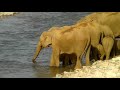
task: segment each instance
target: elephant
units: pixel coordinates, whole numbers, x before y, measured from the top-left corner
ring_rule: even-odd
[[[109,60],[110,56],[114,43],[114,39],[108,36],[109,37],[104,37],[102,41],[102,43],[105,53],[106,56],[106,60]],[[111,48],[110,49],[110,47],[111,47]]]
[[[64,54],[60,54],[60,61],[62,61],[62,65],[64,66],[71,65],[71,64],[75,65],[77,58],[75,54],[70,54],[62,53]]]
[[[87,22],[81,21],[83,22],[80,22],[74,25],[71,26],[74,27],[79,28],[83,27],[87,29],[85,29],[88,33],[89,31],[89,33],[91,40],[91,44],[90,42],[91,46],[91,51],[93,51],[92,54],[91,59],[95,59],[95,61],[98,60],[97,54],[98,52],[97,45],[99,45],[104,35],[103,30],[102,29],[104,28],[100,27],[102,26],[97,23],[91,22]]]
[[[52,48],[52,53],[50,62],[50,66],[54,66],[59,67],[59,65],[60,59],[59,61],[60,54],[65,53],[70,54],[74,54],[72,53],[76,54],[77,58],[75,66],[75,69],[80,68],[82,68],[81,60],[83,55],[86,54],[86,65],[90,65],[89,59],[90,49],[91,48],[90,43],[90,37],[88,31],[84,30],[86,28],[82,27],[81,29],[77,28],[72,28],[68,26],[68,28],[67,29],[61,28],[53,28],[47,31],[44,31],[41,35],[37,45],[36,51],[32,60],[34,63],[35,61],[35,60],[39,54],[41,50],[41,49],[51,46]],[[60,30],[61,29],[63,30]]]
[[[120,37],[120,29],[119,31],[120,27],[120,12],[96,12],[98,13],[93,13],[83,18],[79,21],[76,23],[85,22],[96,22],[101,25],[105,25],[109,27],[112,31],[114,35],[114,37]]]
[[[97,47],[98,51],[97,55],[98,53],[98,57],[100,60],[104,60],[103,59],[105,55],[105,52],[103,46],[104,45],[98,44]]]
[[[106,59],[107,61],[110,57],[111,52],[114,44],[114,42],[113,38],[109,37],[104,37],[102,41],[102,44],[97,45],[98,53],[98,58],[100,58],[100,60],[103,60],[104,58],[105,55],[106,57],[105,61]],[[111,48],[110,49],[110,47],[111,47]]]
[[[112,37],[110,38],[115,39],[114,34],[109,26],[100,24],[98,22],[94,21],[95,22],[88,20],[89,21],[85,21],[88,19],[83,20],[85,19],[82,20],[75,24],[76,27],[78,27],[83,23],[90,23],[89,26],[92,27],[97,27],[93,29],[90,30],[92,30],[91,33],[92,31],[91,36],[91,42],[92,48],[91,48],[93,52],[92,51],[93,55],[93,57],[92,55],[93,59],[97,60],[99,58],[96,57],[98,52],[102,52],[97,50],[99,50],[98,47],[99,46],[101,46],[98,44],[102,44],[102,41],[104,37]],[[106,49],[111,50],[112,47],[113,49],[113,46],[112,45],[108,45],[110,46],[104,49]],[[107,54],[105,55],[109,55],[109,54],[111,51],[105,53]],[[106,56],[108,57],[105,59],[107,59],[111,56]],[[104,47],[106,47],[105,43],[103,46]],[[95,18],[94,16],[93,18]],[[112,41],[111,43],[113,43]],[[104,50],[106,51],[108,50]]]
[[[115,38],[114,45],[114,53],[115,55],[119,55],[120,53],[120,39],[119,38]]]
[[[111,29],[111,28],[106,25],[100,25],[100,29],[102,33],[103,31],[103,36],[101,38],[100,44],[101,43],[103,47],[105,52],[106,60],[108,60],[109,59],[111,55],[111,51],[113,50],[114,44],[114,40],[115,38],[113,33]],[[102,60],[104,56],[103,57],[104,53],[101,57],[101,61]],[[113,52],[113,54],[114,54],[114,53]]]
[[[101,12],[99,13],[94,13],[89,15],[85,17],[79,22],[74,25],[68,26],[57,28],[55,29],[59,31],[57,31],[53,33],[50,31],[55,31],[51,29],[49,30],[48,31],[50,35],[46,36],[48,35],[41,35],[41,37],[44,37],[44,39],[39,41],[38,46],[42,46],[42,48],[46,46],[51,46],[53,48],[53,52],[56,51],[55,46],[57,46],[58,49],[59,47],[59,54],[57,54],[52,53],[51,58],[51,62],[50,66],[59,66],[59,60],[57,60],[53,59],[56,58],[58,59],[58,57],[62,52],[65,53],[69,54],[71,52],[64,51],[65,49],[64,50],[62,49],[66,46],[67,48],[67,45],[64,46],[63,47],[64,43],[62,46],[59,42],[61,42],[62,43],[66,41],[67,41],[67,39],[63,40],[63,39],[64,38],[60,39],[62,33],[65,39],[66,36],[61,32],[69,33],[68,38],[70,34],[72,34],[71,36],[73,35],[74,36],[72,32],[78,32],[74,30],[77,30],[82,33],[81,35],[83,35],[83,33],[81,30],[81,27],[84,31],[84,33],[86,32],[90,33],[88,34],[90,41],[91,39],[90,44],[91,45],[89,45],[94,53],[93,52],[94,56],[94,57],[97,61],[97,45],[102,44],[103,38],[108,36],[113,38],[114,39],[115,37],[119,37],[120,35],[120,29],[119,31],[120,25],[119,26],[120,21],[120,17],[119,19],[120,13],[112,12],[104,13],[106,12],[101,13]],[[35,56],[34,54],[33,62],[34,62],[41,49],[41,47],[35,50],[39,52],[38,53],[36,52]],[[77,63],[79,62],[78,57],[78,52],[77,54],[77,58],[76,67],[78,66]],[[45,45],[41,45],[41,41],[45,41],[47,40],[47,42],[43,43]],[[86,58],[88,58],[89,55],[87,53]],[[86,59],[87,62],[89,62],[89,60],[90,59]],[[110,51],[111,47],[112,46],[108,47]],[[46,38],[48,38],[49,36],[49,40],[47,39]],[[58,42],[59,44],[57,45],[56,45]],[[86,52],[89,52],[89,48],[88,51]],[[48,41],[51,40],[51,42]],[[82,43],[81,40],[80,43]],[[103,47],[105,47],[104,44]],[[109,31],[104,31],[107,30]],[[75,36],[78,37],[80,36]],[[55,41],[59,41],[57,42]],[[71,46],[70,48],[72,48]],[[58,55],[56,56],[54,55]],[[106,28],[108,29],[105,29]]]

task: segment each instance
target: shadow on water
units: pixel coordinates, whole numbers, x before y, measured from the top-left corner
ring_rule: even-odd
[[[37,64],[33,64],[32,62],[32,58],[34,54],[37,42],[38,42],[39,37],[43,31],[47,30],[51,27],[53,26],[57,26],[70,25],[74,23],[84,16],[90,13],[91,12],[20,12],[14,16],[5,17],[1,19],[0,20],[0,78],[39,78],[54,77],[56,73],[61,73],[64,71],[69,71],[71,67],[64,67],[56,68],[54,67],[50,68],[49,65],[50,61],[51,49],[49,48],[43,49],[37,59]]]
[[[52,67],[46,66],[48,67],[41,66],[37,64],[34,64],[33,66],[33,70],[34,69],[36,73],[35,74],[36,77],[40,77],[41,79],[41,77],[45,78],[43,77],[47,78],[51,77],[55,77],[57,73],[58,74],[63,73],[65,71],[73,71],[74,69],[74,67],[69,65],[70,66],[63,67],[65,66],[56,67]]]

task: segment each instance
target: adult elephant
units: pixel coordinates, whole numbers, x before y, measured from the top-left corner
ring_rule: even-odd
[[[76,23],[85,22],[90,22],[88,21],[92,22],[96,22],[101,25],[105,25],[109,27],[112,31],[115,37],[120,37],[120,12],[96,12],[98,13],[93,13],[83,18],[79,21]]]
[[[106,59],[109,59],[111,51],[113,47],[114,41],[111,41],[115,39],[114,34],[111,29],[108,25],[104,25],[97,22],[98,21],[91,21],[95,19],[96,20],[95,17],[93,17],[92,19],[87,17],[84,19],[83,19],[74,25],[77,27],[78,27],[83,23],[91,23],[88,25],[92,28],[92,27],[95,29],[90,29],[92,30],[89,32],[93,32],[89,35],[91,35],[91,42],[93,54],[93,59],[97,60],[99,58],[95,57],[97,56],[97,52],[100,52],[98,46],[99,48],[99,44],[103,44],[102,45],[105,51]],[[109,37],[113,39],[109,41],[109,45],[107,48],[106,45],[104,43],[107,43],[105,42],[106,38],[105,38],[103,42],[103,39],[104,37]],[[108,40],[110,39],[108,38],[107,38]],[[100,35],[101,33],[101,37]],[[95,16],[96,14],[95,15],[93,14]]]
[[[78,23],[72,26],[73,27],[81,28],[82,27],[86,27],[84,28],[88,27],[87,32],[89,32],[89,34],[91,38],[91,47],[92,55],[91,59],[93,59],[98,60],[98,59],[97,55],[99,50],[98,49],[98,45],[102,43],[102,39],[105,37],[103,36],[112,35],[107,32],[109,31],[104,31],[107,27],[104,26],[103,28],[102,25],[99,24],[95,22],[86,21],[88,22],[84,21],[82,21]]]
[[[81,62],[82,57],[85,53],[86,51],[86,64],[89,65],[90,63],[89,61],[90,47],[91,49],[90,44],[90,36],[88,32],[88,31],[83,30],[86,28],[82,27],[81,29],[77,28],[73,28],[65,27],[65,29],[62,27],[64,29],[60,30],[56,30],[54,29],[53,31],[53,28],[47,31],[43,32],[41,36],[40,35],[40,39],[37,46],[36,51],[33,58],[33,62],[35,62],[35,60],[39,54],[42,48],[45,48],[50,46],[51,44],[52,50],[52,54],[51,59],[50,66],[54,66],[59,67],[59,57],[61,53],[65,53],[70,54],[75,53],[77,57],[76,66],[75,64],[75,69],[80,68],[82,67]]]

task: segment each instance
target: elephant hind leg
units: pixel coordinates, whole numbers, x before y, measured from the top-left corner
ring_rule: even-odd
[[[106,60],[109,60],[110,55],[114,44],[114,42],[113,38],[109,37],[105,37],[107,38],[104,38],[102,42],[105,52],[106,56]]]
[[[91,45],[89,45],[86,55],[86,66],[89,66],[90,64],[90,53]]]
[[[101,55],[103,56],[100,57],[100,60],[103,60],[105,55],[105,53]]]
[[[81,56],[77,55],[77,59],[75,67],[75,69],[79,69],[82,68],[81,59],[82,59]]]

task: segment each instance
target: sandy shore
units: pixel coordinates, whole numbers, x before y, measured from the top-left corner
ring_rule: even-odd
[[[0,12],[0,17],[13,15],[17,13],[18,12]]]
[[[83,66],[83,67],[82,69],[78,69],[72,72],[67,72],[65,71],[64,73],[60,74],[56,74],[56,78],[120,78],[120,56],[118,57],[110,59],[112,60],[98,61],[94,62],[91,66]]]

